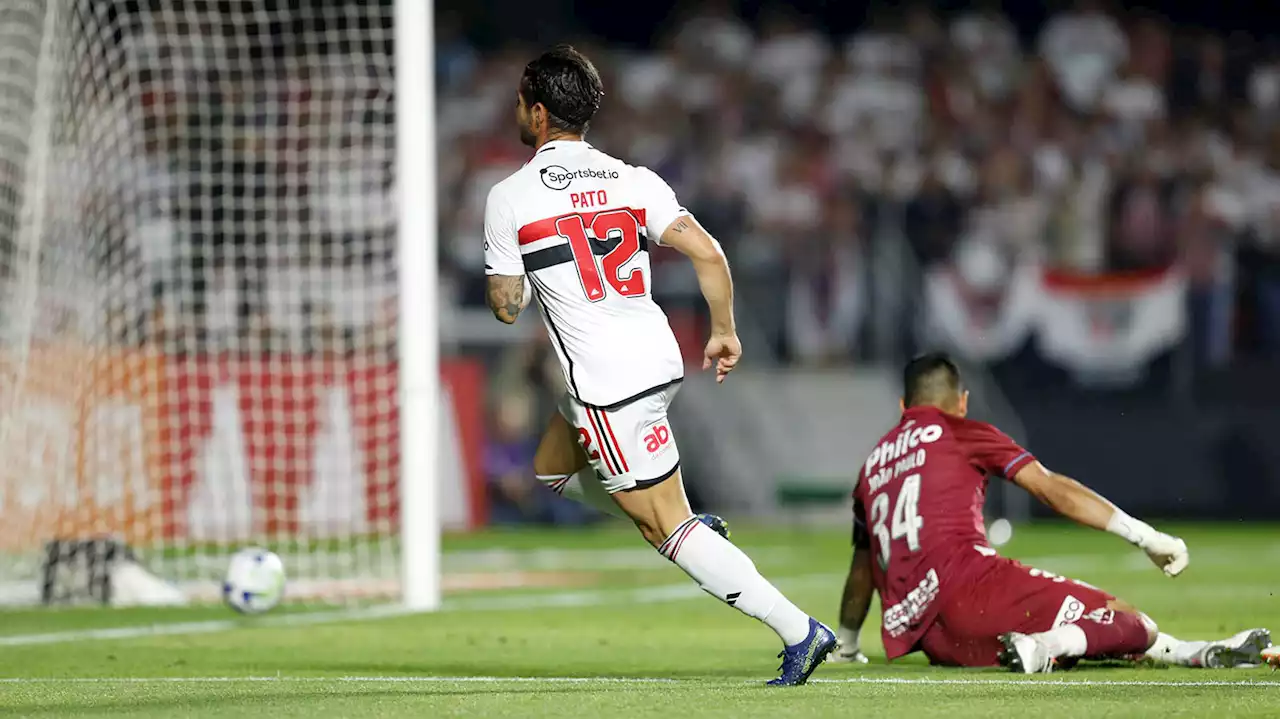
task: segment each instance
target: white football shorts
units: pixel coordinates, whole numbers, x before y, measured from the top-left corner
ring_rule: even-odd
[[[559,403],[560,413],[578,430],[578,439],[606,491],[612,493],[655,485],[671,477],[679,468],[679,454],[667,415],[668,408],[680,385],[675,383],[662,390],[613,409],[602,409],[586,406],[567,393]]]

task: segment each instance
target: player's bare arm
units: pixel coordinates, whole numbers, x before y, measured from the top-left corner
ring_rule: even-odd
[[[840,662],[866,663],[867,659],[860,649],[860,631],[868,615],[874,592],[872,569],[872,552],[864,524],[858,522],[855,526],[855,548],[842,596],[839,614],[839,626],[837,633],[839,643],[836,650],[831,656],[831,661]]]
[[[525,276],[490,275],[487,279],[487,302],[494,315],[498,320],[507,324],[513,324],[527,304]]]
[[[1182,540],[1158,531],[1147,524],[1130,516],[1097,493],[1072,478],[1048,470],[1038,462],[1032,462],[1016,473],[1012,480],[1056,512],[1083,525],[1115,534],[1144,550],[1156,565],[1171,577],[1176,576],[1185,569],[1189,561],[1186,545]]]
[[[663,244],[673,247],[689,258],[693,264],[701,290],[710,310],[711,320],[711,334],[704,352],[704,369],[715,367],[719,383],[736,367],[741,355],[741,345],[737,336],[733,310],[733,285],[728,263],[720,244],[691,216],[683,216],[673,221],[661,236]]]

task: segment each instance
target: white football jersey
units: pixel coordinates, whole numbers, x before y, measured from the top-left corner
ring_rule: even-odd
[[[665,314],[652,299],[649,243],[659,244],[661,235],[675,219],[686,214],[669,186],[651,170],[626,164],[581,141],[554,141],[544,144],[526,165],[492,188],[488,196],[485,218],[486,275],[527,276],[560,360],[569,392],[584,404],[605,408],[624,404],[682,379],[684,362]]]

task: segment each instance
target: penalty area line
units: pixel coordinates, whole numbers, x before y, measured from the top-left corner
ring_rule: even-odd
[[[561,676],[545,677],[511,676],[351,676],[325,677],[255,676],[189,676],[185,677],[27,677],[0,677],[0,685],[115,684],[223,684],[246,683],[449,684],[522,684],[526,683],[599,685],[620,684],[704,685],[709,684],[761,684],[762,680],[679,679],[646,677],[579,677]],[[970,686],[1119,687],[1201,688],[1206,687],[1252,687],[1268,689],[1280,689],[1280,681],[1252,680],[1232,681],[1218,680],[1196,681],[1148,680],[1070,680],[947,678],[913,677],[850,677],[838,679],[814,678],[810,683],[831,684],[903,685],[937,686],[942,685]]]

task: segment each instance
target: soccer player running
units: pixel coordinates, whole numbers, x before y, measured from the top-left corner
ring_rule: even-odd
[[[1143,550],[1170,578],[1179,575],[1190,561],[1185,543],[1134,518],[1074,480],[1046,469],[1029,453],[993,426],[966,418],[968,398],[956,365],[943,355],[931,354],[912,360],[904,370],[901,419],[866,458],[855,487],[854,555],[842,598],[838,647],[832,662],[867,662],[859,648],[859,631],[867,615],[873,591],[879,591],[883,610],[882,639],[889,660],[921,649],[933,664],[974,667],[1002,664],[1017,672],[1039,673],[1086,658],[1149,657],[1159,661],[1193,667],[1229,667],[1262,663],[1271,641],[1267,629],[1252,629],[1218,642],[1182,641],[1158,631],[1155,623],[1137,609],[1094,587],[1035,569],[997,555],[985,537],[982,510],[989,475],[1013,481],[1060,514],[1086,526],[1116,534]]]
[[[536,451],[534,471],[554,491],[615,514],[621,510],[660,553],[687,573],[704,591],[772,628],[783,641],[781,673],[771,685],[802,685],[837,643],[831,630],[799,609],[766,580],[742,551],[692,514],[681,480],[679,454],[666,412],[683,379],[683,358],[665,315],[651,297],[650,245],[666,245],[686,255],[692,262],[711,316],[711,333],[704,352],[704,369],[714,368],[719,383],[735,368],[742,353],[733,314],[733,284],[722,248],[679,203],[670,187],[651,170],[627,164],[592,147],[582,139],[603,98],[602,81],[589,59],[569,46],[556,46],[526,65],[516,95],[516,117],[522,141],[536,150],[530,162],[491,189],[486,205],[484,242],[489,306],[500,321],[511,324],[535,296],[564,372],[567,390]]]

